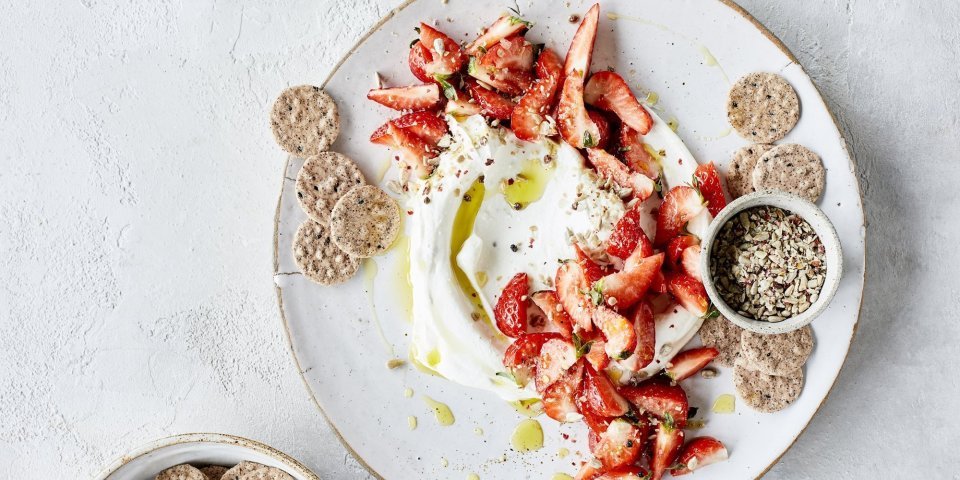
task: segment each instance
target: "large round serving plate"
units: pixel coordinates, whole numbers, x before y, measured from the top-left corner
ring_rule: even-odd
[[[711,414],[709,410],[717,395],[734,392],[731,371],[722,369],[719,378],[686,380],[691,406],[698,406],[707,426],[696,434],[717,436],[729,446],[730,460],[696,473],[700,480],[759,477],[790,447],[825,400],[843,364],[857,324],[864,279],[864,219],[858,183],[844,140],[813,83],[786,48],[737,5],[725,0],[609,0],[602,3],[601,23],[593,61],[594,71],[611,66],[624,76],[640,98],[654,91],[659,100],[653,108],[664,118],[677,121],[679,134],[700,162],[714,161],[725,167],[733,151],[748,143],[729,130],[724,105],[731,80],[754,71],[778,72],[800,93],[802,120],[783,142],[798,142],[821,154],[827,167],[827,187],[820,206],[836,225],[843,246],[845,277],[830,308],[812,324],[818,345],[806,366],[806,385],[797,403],[777,414],[759,414],[740,404],[732,415]],[[283,322],[297,366],[315,400],[350,450],[377,476],[390,479],[462,479],[472,472],[486,479],[548,479],[556,472],[575,473],[580,460],[589,455],[583,424],[561,426],[542,416],[546,446],[537,452],[521,453],[511,450],[510,435],[523,416],[489,392],[470,389],[421,372],[409,364],[393,370],[385,367],[389,359],[408,357],[410,312],[405,271],[407,244],[401,239],[388,255],[366,262],[357,276],[348,283],[334,288],[317,286],[298,273],[289,246],[298,225],[306,218],[298,206],[293,183],[303,160],[291,157],[286,164],[276,220],[275,280]],[[389,151],[368,142],[368,136],[393,113],[365,99],[379,72],[387,86],[415,83],[406,66],[407,49],[419,21],[433,22],[459,40],[468,40],[507,9],[503,1],[417,0],[396,9],[354,47],[324,85],[340,106],[343,132],[333,148],[357,160],[369,180],[384,185],[395,176]],[[585,12],[591,3],[575,2],[520,2],[523,16],[536,24],[529,37],[564,54],[576,27],[569,17]],[[452,426],[439,426],[423,396],[448,404],[456,420]],[[418,428],[407,428],[410,415],[418,418]],[[557,453],[568,448],[568,457]]]

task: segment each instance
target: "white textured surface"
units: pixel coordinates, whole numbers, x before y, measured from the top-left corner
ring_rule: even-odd
[[[253,437],[291,453],[326,478],[367,478],[328,429],[297,375],[281,333],[271,278],[272,224],[283,154],[274,147],[264,116],[275,92],[292,83],[319,82],[355,40],[398,1],[273,1],[245,7],[214,0],[138,2],[83,0],[0,6],[0,309],[0,460],[10,478],[87,478],[130,447],[160,436],[189,431],[217,431]],[[951,0],[921,2],[819,0],[788,2],[752,0],[741,3],[787,43],[818,84],[845,129],[858,165],[869,223],[867,292],[859,333],[837,387],[811,426],[767,478],[909,478],[923,473],[934,478],[959,478],[950,465],[959,462],[958,387],[954,371],[960,291],[952,270],[960,263],[957,205],[960,104],[956,90],[960,77],[960,4]]]

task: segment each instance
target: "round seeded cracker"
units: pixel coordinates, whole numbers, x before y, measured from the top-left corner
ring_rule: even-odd
[[[396,201],[376,186],[367,185],[352,189],[337,202],[331,215],[330,228],[334,242],[343,250],[357,257],[366,258],[384,253],[392,244],[399,234],[401,218],[401,213]]]
[[[202,473],[204,473],[209,480],[221,480],[225,472],[227,472],[228,468],[223,466],[215,465],[208,465],[210,466],[203,467],[199,469]]]
[[[335,102],[329,95],[318,87],[306,85],[287,88],[278,97],[273,106],[270,117],[272,130],[277,143],[287,152],[300,157],[308,157],[328,149],[336,139],[339,133],[340,125],[338,110]]]
[[[800,115],[800,107],[797,93],[787,81],[778,75],[769,73],[755,72],[740,78],[731,88],[728,95],[727,111],[729,123],[743,138],[758,143],[772,143],[781,139],[796,125]]]
[[[752,177],[753,170],[761,156],[774,147],[774,145],[764,144],[755,144],[741,148],[734,153],[730,164],[726,173],[726,185],[731,195],[734,199],[747,194],[754,192]]]
[[[720,353],[714,360],[718,365],[726,367],[733,367],[735,361],[740,355],[742,328],[731,322],[724,317],[720,315],[705,319],[700,328],[699,333],[702,343],[706,346],[711,346],[718,349]]]
[[[322,285],[333,285],[345,282],[357,272],[360,264],[359,259],[348,254],[339,248],[332,240],[328,226],[307,219],[298,229],[292,245],[294,257],[302,273],[311,280]]]
[[[274,467],[262,466],[261,467],[241,474],[237,480],[294,480],[293,477],[284,471]]]
[[[301,168],[298,174],[296,188],[299,203],[304,211],[312,219],[323,224],[329,223],[331,213],[338,200],[353,188],[366,184],[363,174],[352,160],[347,156],[334,152],[324,152],[308,159]]]
[[[756,191],[767,190],[781,190],[801,196],[812,202],[816,202],[822,194],[825,186],[825,178],[826,172],[819,155],[800,145],[794,144],[785,144],[776,146],[761,156],[756,165],[751,175],[753,187]]]
[[[811,327],[809,325],[787,333],[773,335],[744,331],[741,336],[741,357],[751,369],[773,375],[787,375],[802,367],[811,354],[814,346],[814,341]]]
[[[765,374],[748,368],[745,361],[741,358],[734,367],[734,383],[737,393],[746,404],[755,410],[766,413],[772,413],[782,410],[794,402],[802,392],[804,380],[804,374],[801,368],[782,376]]]
[[[198,469],[188,464],[182,464],[171,467],[160,472],[155,478],[155,480],[207,480],[207,477]]]
[[[264,465],[254,462],[246,461],[242,461],[222,474],[221,480],[238,480],[243,475],[252,471],[263,468],[269,468]]]

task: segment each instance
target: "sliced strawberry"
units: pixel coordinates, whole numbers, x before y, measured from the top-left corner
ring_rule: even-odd
[[[632,320],[637,338],[637,344],[632,355],[621,363],[625,368],[631,371],[638,371],[645,367],[653,361],[655,357],[656,337],[656,328],[654,314],[649,301],[645,300],[641,300],[633,309],[628,317]]]
[[[586,254],[578,244],[574,244],[578,263],[581,267],[588,282],[592,284],[604,276],[605,274],[604,270]]]
[[[596,110],[588,109],[587,112],[589,117],[597,126],[599,133],[596,148],[602,149],[606,149],[611,139],[612,133],[612,126],[610,120],[602,113]]]
[[[698,192],[692,187],[681,185],[672,188],[666,195],[658,211],[657,222],[657,229],[654,244],[658,246],[664,246],[672,239],[677,236],[690,220],[702,211],[704,207],[702,200]]]
[[[562,372],[558,378],[543,391],[543,402],[544,412],[551,418],[560,422],[575,422],[582,418],[578,411],[575,398],[576,392],[581,382],[583,369],[583,361],[578,361],[573,364],[571,368]],[[545,347],[549,346],[549,342]]]
[[[622,77],[612,71],[601,71],[594,74],[587,83],[584,92],[584,101],[588,104],[603,110],[611,111],[617,115],[624,124],[644,135],[648,133],[652,127],[653,123],[652,117],[637,100]]]
[[[591,345],[589,350],[585,356],[588,362],[595,370],[600,371],[606,368],[610,362],[610,358],[606,351],[606,342],[601,339],[595,339]]]
[[[699,244],[699,240],[694,235],[680,235],[670,240],[667,249],[667,253],[670,264],[675,266],[680,265],[683,251],[692,246]]]
[[[425,177],[432,173],[433,167],[428,160],[437,156],[432,146],[418,136],[407,130],[396,126],[393,122],[388,122],[387,127],[387,133],[391,139],[390,144],[393,148],[399,150],[400,154],[398,158],[401,164],[401,168],[414,174],[421,178]]]
[[[642,480],[648,478],[648,472],[642,467],[638,465],[628,465],[609,470],[594,478],[593,480]]]
[[[476,82],[472,81],[468,83],[469,91],[479,107],[482,114],[490,118],[504,120],[510,119],[513,111],[515,107],[514,103],[492,90],[485,88]]]
[[[583,420],[590,432],[598,436],[606,432],[608,426],[613,419],[599,415],[592,410],[587,403],[586,398],[582,395],[583,383],[582,381],[577,393],[576,398],[577,407],[583,417]]]
[[[537,390],[542,393],[568,370],[577,360],[577,354],[576,349],[573,344],[563,339],[552,338],[545,342],[540,351],[539,357],[536,362],[536,375],[535,379]]]
[[[662,270],[655,275],[653,280],[649,288],[649,292],[655,292],[660,294],[664,294],[668,293],[665,277]]]
[[[546,119],[559,85],[562,68],[559,58],[554,52],[544,48],[536,62],[537,78],[519,101],[511,118],[511,127],[518,138],[529,141],[533,141],[548,133],[549,125],[545,125]]]
[[[700,269],[701,249],[700,245],[694,245],[684,249],[681,258],[681,263],[684,271],[690,276],[702,283],[702,278]]]
[[[445,121],[434,113],[427,111],[418,111],[403,115],[396,119],[390,121],[398,128],[405,129],[419,137],[432,146],[436,146],[442,136],[448,132],[448,127]],[[374,143],[386,145],[392,145],[392,138],[388,133],[388,125],[384,124],[375,131],[370,137],[370,141]]]
[[[507,348],[504,355],[503,363],[505,367],[512,368],[518,367],[527,364],[534,364],[539,356],[541,349],[546,342],[553,339],[563,339],[560,334],[552,332],[545,333],[532,333],[522,335]]]
[[[579,394],[588,409],[595,414],[605,417],[618,417],[627,413],[632,405],[620,395],[606,374],[599,372],[589,364],[585,366],[581,393]]]
[[[593,322],[603,334],[606,339],[604,351],[612,358],[623,359],[630,355],[636,346],[636,334],[631,323],[623,316],[611,309],[601,305],[596,308],[593,317]]]
[[[580,470],[574,480],[595,480],[607,470],[601,465],[599,461],[589,461],[584,463]],[[593,441],[595,436],[597,443],[599,440],[599,435],[595,435],[591,430],[590,437]],[[590,449],[593,451],[594,447]]]
[[[719,351],[713,347],[700,347],[681,352],[674,357],[668,364],[665,370],[667,375],[675,382],[679,382],[695,374],[703,368],[719,355]]]
[[[672,466],[677,458],[684,439],[684,432],[680,427],[676,426],[668,419],[660,422],[656,432],[651,459],[651,480],[660,480],[665,472]]]
[[[530,25],[530,23],[518,17],[514,16],[504,15],[497,19],[491,26],[486,29],[482,35],[472,42],[466,47],[466,52],[471,55],[478,55],[483,53],[500,40],[519,33],[527,29]]]
[[[649,197],[653,193],[655,185],[652,180],[648,177],[642,174],[632,171],[615,157],[603,150],[598,148],[589,148],[587,151],[589,160],[594,166],[600,176],[609,179],[622,188],[626,189],[630,189],[632,196],[642,201]]]
[[[434,78],[425,72],[425,65],[432,60],[428,48],[418,41],[412,44],[408,56],[408,64],[411,71],[416,78],[424,82],[433,82]]]
[[[624,310],[629,308],[644,296],[660,270],[664,257],[662,253],[641,259],[642,253],[638,248],[634,255],[628,257],[623,270],[605,276],[599,283],[600,289],[607,299],[616,298],[614,305],[618,308]]]
[[[441,99],[440,90],[437,84],[432,83],[430,84],[416,85],[404,87],[385,88],[369,90],[367,98],[395,110],[418,110],[429,109],[439,105]]]
[[[543,290],[532,293],[530,297],[533,302],[543,311],[548,320],[564,339],[571,339],[573,330],[573,320],[563,308],[554,290]]]
[[[531,85],[533,81],[533,74],[529,71],[524,71],[504,69],[497,69],[493,67],[482,65],[478,59],[471,57],[467,72],[471,77],[494,89],[499,92],[511,97],[519,96],[525,92]]]
[[[616,419],[610,423],[606,431],[602,434],[594,452],[597,459],[607,468],[615,468],[635,463],[641,454],[644,445],[645,435],[641,428],[622,419]]]
[[[586,294],[590,289],[590,285],[587,281],[582,267],[577,262],[567,261],[558,269],[555,281],[556,295],[566,311],[575,322],[575,330],[590,332],[592,328],[592,318],[595,305]]]
[[[565,76],[557,109],[557,121],[560,134],[567,143],[578,148],[590,148],[598,145],[600,133],[598,127],[590,118],[583,101],[584,84],[589,68],[599,20],[599,5],[594,5],[585,15],[572,41],[565,60],[564,71]]]
[[[515,275],[505,286],[494,308],[494,314],[497,327],[501,333],[510,337],[516,338],[525,333],[527,328],[527,308],[529,304],[529,280],[526,273],[521,272]]]
[[[626,125],[622,125],[619,134],[619,151],[624,162],[627,165],[634,171],[645,175],[655,180],[659,177],[661,168],[654,157],[648,152],[642,140],[642,134]]]
[[[426,48],[429,55],[429,61],[423,65],[423,72],[434,80],[442,79],[459,71],[466,60],[466,56],[458,43],[448,36],[425,23],[420,23],[420,32],[419,43]]]
[[[706,200],[708,209],[712,216],[717,216],[722,209],[727,205],[726,198],[723,192],[719,175],[713,162],[705,164],[699,165],[696,170],[694,176],[695,184],[699,190],[702,197]]]
[[[641,254],[645,256],[650,256],[653,252],[652,245],[640,225],[641,212],[642,208],[639,203],[637,206],[627,211],[616,224],[612,232],[607,241],[606,252],[611,255],[624,259],[628,257],[637,249],[638,245],[643,245],[645,249]],[[646,250],[647,246],[650,250]]]
[[[668,291],[675,297],[682,307],[695,316],[702,317],[709,311],[709,300],[702,283],[686,274],[678,273],[673,272],[667,275],[666,279]]]
[[[703,436],[692,439],[682,448],[676,461],[677,467],[670,470],[671,475],[678,476],[686,474],[703,467],[726,460],[729,456],[726,447],[718,440],[712,437]]]
[[[595,4],[585,14],[581,23],[573,38],[565,60],[564,69],[564,75],[568,77],[573,76],[579,76],[582,86],[582,81],[588,72],[590,67],[593,49],[596,38],[599,19],[599,4]]]
[[[480,106],[471,98],[459,90],[455,90],[456,94],[454,98],[447,101],[444,111],[446,113],[458,117],[465,117],[480,114],[481,112]]]
[[[648,382],[635,386],[624,387],[620,389],[621,395],[629,401],[642,413],[650,413],[663,421],[669,417],[680,428],[685,427],[689,409],[689,405],[685,391],[678,385]]]
[[[489,48],[487,52],[480,57],[480,61],[481,65],[491,67],[498,70],[503,69],[514,71],[528,71],[532,69],[534,64],[534,46],[521,35],[515,35],[500,40]]]

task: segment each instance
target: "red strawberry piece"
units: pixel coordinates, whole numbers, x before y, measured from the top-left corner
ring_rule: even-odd
[[[603,110],[611,111],[617,115],[624,124],[644,135],[648,134],[653,124],[652,117],[639,102],[630,90],[626,82],[616,73],[609,71],[601,71],[594,74],[587,83],[584,92],[584,101],[588,104]]]
[[[607,299],[615,298],[613,305],[622,310],[628,309],[644,296],[660,270],[664,257],[662,253],[641,259],[642,253],[639,249],[625,261],[624,270],[607,275],[598,283],[597,287]]]
[[[519,71],[503,69],[499,70],[493,67],[484,65],[474,57],[472,57],[468,66],[467,73],[475,79],[503,94],[512,97],[521,95],[529,88],[533,81],[533,76],[531,72],[527,71]]]
[[[665,370],[667,375],[675,382],[679,382],[695,374],[703,368],[719,355],[719,351],[713,347],[700,347],[681,352],[674,357],[668,364]]]
[[[597,371],[589,364],[585,366],[583,379],[582,390],[580,394],[586,406],[591,412],[604,417],[618,417],[627,413],[632,405],[620,395],[606,374]]]
[[[387,133],[391,139],[390,143],[393,148],[399,150],[400,154],[398,157],[402,168],[411,172],[422,178],[427,176],[433,171],[433,166],[426,161],[437,156],[432,146],[415,134],[405,129],[397,127],[393,122],[387,122]]]
[[[574,321],[575,330],[588,332],[592,331],[592,317],[595,306],[585,292],[589,291],[590,285],[587,281],[582,267],[578,263],[569,261],[560,266],[557,272],[555,282],[556,294],[563,307]]]
[[[655,357],[656,337],[655,319],[653,311],[649,301],[643,299],[633,308],[628,317],[633,323],[637,338],[637,344],[632,355],[620,364],[630,371],[638,371],[645,367],[653,361]]]
[[[656,431],[651,458],[651,480],[660,480],[667,469],[674,465],[674,462],[677,458],[684,439],[684,433],[682,429],[668,420],[661,421]]]
[[[604,270],[586,254],[578,244],[574,244],[577,257],[577,261],[582,268],[587,281],[591,284],[604,276],[605,274]]]
[[[654,279],[651,283],[649,290],[651,292],[655,292],[660,294],[664,294],[668,293],[665,276],[661,270],[654,277]]]
[[[602,149],[596,148],[589,148],[587,151],[589,160],[594,166],[600,176],[611,180],[620,187],[626,189],[630,189],[632,196],[642,201],[649,197],[654,191],[654,183],[650,178],[642,174],[632,171],[615,157]]]
[[[606,252],[611,255],[624,259],[628,258],[638,246],[645,242],[643,256],[649,256],[653,254],[652,245],[640,225],[641,208],[639,204],[627,211],[616,224],[612,232],[607,241]],[[650,250],[646,250],[648,246]]]
[[[494,308],[494,314],[497,327],[503,334],[513,338],[516,338],[525,333],[527,328],[527,309],[529,302],[528,294],[529,290],[529,281],[526,273],[521,272],[517,274],[506,284]]]
[[[702,200],[698,192],[692,187],[681,185],[673,188],[667,193],[658,211],[657,222],[657,229],[654,244],[658,246],[665,246],[670,240],[679,235],[690,219],[694,217],[702,211],[704,207]]]
[[[599,415],[593,411],[587,403],[586,398],[582,395],[583,391],[583,381],[577,392],[576,399],[577,406],[583,417],[583,421],[587,426],[590,432],[598,436],[606,432],[608,426],[613,419]]]
[[[436,146],[442,136],[448,132],[448,127],[445,121],[432,112],[426,111],[418,111],[403,115],[396,119],[390,121],[397,127],[408,131],[419,137],[432,146]],[[375,131],[370,137],[370,141],[377,144],[392,145],[392,138],[388,133],[388,125],[384,124]]]
[[[513,102],[503,97],[495,91],[485,88],[475,81],[470,81],[467,85],[472,96],[476,102],[480,109],[481,113],[490,118],[504,120],[510,119],[515,106]]]
[[[559,86],[562,69],[559,58],[554,52],[544,48],[536,62],[537,78],[519,101],[513,113],[511,120],[511,127],[518,138],[529,141],[537,140],[545,133],[543,125]]]
[[[593,317],[593,322],[603,334],[606,339],[604,350],[612,358],[623,359],[630,355],[636,346],[636,334],[632,324],[623,316],[611,309],[601,305],[596,308]]]
[[[726,447],[718,440],[712,437],[703,436],[692,439],[683,446],[676,461],[678,468],[674,468],[670,470],[671,475],[678,476],[686,474],[703,467],[726,460],[729,456]]]
[[[667,254],[671,265],[679,265],[682,259],[682,254],[684,250],[691,246],[698,245],[699,241],[694,235],[681,235],[671,239],[667,247]]]
[[[660,168],[655,159],[647,150],[642,140],[642,134],[626,125],[622,125],[619,134],[619,150],[625,164],[629,166],[633,171],[643,174],[655,180],[660,176]]]
[[[641,428],[622,419],[616,419],[610,423],[606,431],[600,437],[595,449],[594,454],[604,467],[615,468],[636,463],[641,453],[645,438],[644,433]]]
[[[566,372],[573,364],[577,362],[577,353],[573,344],[563,339],[552,338],[546,341],[541,348],[539,356],[536,362],[536,374],[535,381],[538,392],[543,392]]]
[[[544,344],[551,339],[560,339],[563,337],[559,334],[551,332],[547,333],[532,333],[522,335],[516,340],[506,349],[503,360],[504,366],[511,369],[515,369],[527,367],[532,370],[536,363],[537,359]]]
[[[416,85],[404,87],[385,88],[369,90],[367,98],[395,110],[419,110],[430,109],[437,106],[441,102],[440,90],[437,84],[430,84]]]
[[[574,480],[595,480],[607,470],[599,462],[595,460],[584,463],[580,470]],[[591,440],[595,437],[597,442],[599,441],[599,435],[596,435],[590,432]],[[593,451],[595,447],[590,449]]]
[[[560,373],[560,377],[542,391],[544,412],[551,418],[560,422],[575,422],[582,418],[578,411],[575,398],[576,392],[581,382],[583,369],[583,361],[577,361],[570,368]],[[549,346],[549,341],[545,348]]]
[[[522,71],[528,71],[532,69],[534,64],[534,46],[521,35],[514,35],[509,37],[502,39],[490,47],[487,52],[480,57],[480,61],[482,65],[492,67],[498,70],[504,69],[517,72]]]
[[[565,76],[557,109],[557,121],[560,134],[567,143],[578,148],[590,148],[598,145],[600,133],[598,127],[590,118],[585,107],[583,98],[585,78],[589,70],[599,17],[599,5],[594,5],[585,15],[572,41],[565,60],[564,71]]]
[[[458,72],[466,60],[466,56],[458,43],[448,36],[425,23],[420,23],[420,44],[427,49],[429,61],[423,65],[423,72],[434,80],[444,80],[448,76]]]
[[[452,99],[448,99],[444,111],[446,113],[458,117],[465,117],[480,114],[481,112],[480,106],[471,98],[458,89],[456,89],[456,98]]]
[[[531,294],[531,300],[543,311],[549,322],[563,338],[571,339],[573,330],[573,320],[563,308],[555,291],[549,290],[543,290]]]
[[[698,317],[704,316],[709,311],[709,300],[702,283],[687,274],[671,272],[666,278],[667,287],[671,295],[675,297],[682,307],[692,314]]]
[[[696,170],[694,176],[695,184],[699,190],[702,197],[706,200],[708,209],[712,216],[716,216],[727,204],[726,198],[723,192],[719,175],[714,164],[712,163],[699,165]]]
[[[581,79],[584,79],[590,67],[592,54],[596,37],[600,11],[599,4],[594,4],[583,17],[583,19],[578,29],[573,38],[565,60],[564,69],[564,75],[568,77],[578,74]]]
[[[690,276],[702,283],[702,278],[700,268],[701,248],[698,244],[685,248],[681,257],[681,263],[684,271]]]
[[[466,52],[472,55],[482,54],[500,40],[522,32],[530,26],[529,22],[515,16],[504,15],[497,19],[491,26],[486,29],[482,35],[472,42],[466,47]]]
[[[610,362],[610,358],[605,349],[606,342],[601,339],[593,339],[589,350],[585,356],[588,362],[595,370],[600,371],[606,368]]]
[[[589,117],[597,126],[599,134],[596,147],[600,149],[606,149],[611,139],[612,133],[612,126],[610,120],[602,113],[596,110],[588,109],[587,112]]]
[[[643,467],[636,465],[627,465],[607,471],[596,477],[592,480],[638,480],[647,479],[648,473]]]
[[[642,413],[649,413],[662,420],[671,418],[678,428],[683,428],[686,424],[689,408],[687,397],[683,389],[678,385],[651,382],[647,382],[636,386],[624,387],[620,389],[621,395],[629,401]]]
[[[408,56],[408,64],[411,71],[416,78],[424,82],[433,82],[434,78],[425,72],[425,65],[431,61],[431,56],[428,49],[421,43],[418,41],[411,46]]]

